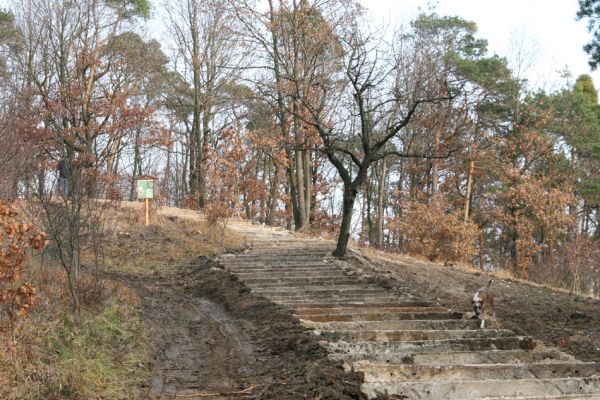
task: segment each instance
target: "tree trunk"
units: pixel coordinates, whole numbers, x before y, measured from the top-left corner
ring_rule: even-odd
[[[291,205],[293,220],[295,229],[298,230],[300,225],[300,209],[298,203],[298,193],[297,178],[294,165],[295,161],[291,155],[290,155],[289,164],[287,170],[288,170],[289,188],[290,205]],[[289,154],[292,152],[287,152]]]
[[[136,197],[135,178],[140,175],[141,175],[142,171],[142,165],[140,143],[140,135],[138,130],[136,130],[134,141],[134,158],[132,179],[130,189],[130,201],[135,201]]]
[[[363,196],[363,200],[360,214],[362,218],[362,236],[361,240],[370,245],[373,245],[373,223],[371,207],[372,199],[372,186],[370,181],[372,180],[372,175],[366,186]]]
[[[199,208],[203,208],[206,203],[206,177],[207,163],[206,156],[208,153],[209,145],[210,139],[209,141],[210,130],[203,131],[202,143],[199,151],[198,158],[198,180],[196,196]]]
[[[268,206],[267,215],[265,221],[265,225],[272,225],[275,212],[277,204],[278,197],[279,183],[279,166],[277,162],[275,162],[274,165],[275,170],[271,184],[271,188],[268,202]]]
[[[413,201],[416,200],[417,188],[417,163],[416,159],[411,159],[411,162],[410,160],[411,165],[409,168],[409,201]]]
[[[39,167],[38,167],[36,172],[37,178],[37,196],[40,198],[44,198],[45,192],[45,180],[46,170],[44,165],[40,163]]]
[[[283,91],[281,64],[280,66],[281,56],[279,50],[279,39],[277,27],[279,17],[273,6],[273,0],[268,0],[269,10],[269,17],[271,25],[271,38],[273,69],[275,77],[276,96],[277,104],[276,110],[282,138],[285,140],[289,137],[288,123],[286,120],[286,110],[285,99]],[[292,151],[287,148],[286,153],[288,163],[286,170],[289,182],[288,191],[290,201],[286,201],[286,212],[291,208],[294,222],[297,230],[298,224],[296,223],[299,219],[296,198],[297,194],[294,169],[294,159]],[[290,228],[291,223],[289,221],[286,227]]]
[[[294,203],[297,205],[297,220],[295,220],[295,229],[298,230],[302,229],[306,224],[306,219],[305,210],[306,210],[304,193],[305,191],[304,166],[304,157],[303,155],[304,151],[300,148],[302,144],[297,144],[295,159],[295,176],[296,190],[295,192],[296,198]]]
[[[172,147],[173,143],[169,136],[169,141],[167,147],[167,158],[165,168],[163,184],[162,190],[164,198],[165,205],[169,205],[169,201],[170,197],[169,188],[170,173],[171,165],[171,159]]]
[[[190,159],[189,158],[190,146],[186,146],[182,155],[182,159],[181,178],[180,182],[181,184],[181,197],[182,205],[185,197],[188,192],[188,177],[189,163]]]
[[[117,170],[117,161],[118,157],[117,157],[120,152],[121,142],[121,135],[108,145],[109,148],[107,157],[106,166],[107,172],[110,174],[116,174]]]
[[[471,200],[472,184],[474,168],[474,162],[472,159],[469,164],[469,170],[467,180],[467,184],[465,197],[464,208],[464,222],[467,222],[469,217],[471,204]]]
[[[519,274],[520,269],[519,267],[519,263],[521,255],[520,254],[518,245],[519,235],[518,230],[519,226],[518,215],[514,212],[512,212],[513,216],[513,227],[512,244],[513,266],[515,274]]]
[[[338,257],[343,257],[347,251],[347,247],[350,236],[351,221],[354,207],[354,203],[356,198],[358,185],[354,182],[348,184],[344,183],[343,205],[341,225],[336,247],[333,253],[333,256]]]
[[[485,269],[485,241],[484,230],[481,228],[479,231],[479,245],[480,243],[479,252],[479,268],[483,270]]]
[[[439,179],[439,159],[435,158],[432,160],[431,171],[431,199],[438,193]],[[435,152],[437,152],[439,148],[441,132],[443,128],[443,124],[436,130],[435,137]]]
[[[381,170],[379,176],[378,188],[377,205],[377,212],[375,226],[376,233],[375,240],[375,247],[383,247],[384,239],[385,196],[386,192],[387,184],[387,165],[385,157],[381,162]]]
[[[201,92],[202,88],[200,67],[201,69],[200,34],[197,24],[196,14],[198,10],[194,9],[190,13],[190,31],[192,42],[192,54],[193,96],[192,125],[190,135],[190,158],[189,165],[190,193],[196,200],[196,206],[200,206],[200,198],[199,196],[203,161],[202,120],[202,109]]]
[[[312,193],[312,166],[311,153],[309,149],[306,149],[303,153],[303,161],[304,193],[303,192],[304,199],[303,222],[306,227],[310,222],[311,207]]]
[[[600,206],[596,206],[595,209],[596,221],[596,225],[595,230],[594,237],[596,240],[600,240]]]

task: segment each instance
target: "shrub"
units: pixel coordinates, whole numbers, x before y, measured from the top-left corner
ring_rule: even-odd
[[[46,233],[35,230],[33,224],[22,221],[17,212],[12,206],[0,201],[0,331],[13,326],[16,319],[25,315],[35,303],[36,290],[30,282],[21,282],[21,275],[22,269],[29,249],[42,249],[46,244]]]
[[[475,243],[478,233],[478,227],[471,221],[463,222],[461,210],[451,210],[448,203],[440,198],[434,198],[429,205],[416,202],[408,203],[402,218],[390,222],[390,227],[399,230],[403,238],[402,245],[407,252],[413,255],[423,256],[432,261],[455,261],[470,262],[476,251]]]

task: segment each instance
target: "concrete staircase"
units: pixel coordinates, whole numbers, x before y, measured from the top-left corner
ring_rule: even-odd
[[[479,330],[479,321],[465,318],[462,313],[451,311],[422,300],[405,287],[385,288],[353,276],[338,262],[333,262],[329,257],[334,243],[301,238],[283,229],[270,228],[243,222],[232,222],[229,226],[246,237],[253,249],[242,254],[221,256],[220,263],[255,292],[275,302],[292,308],[300,320],[322,338],[322,344],[329,349],[331,358],[343,361],[346,368],[364,373],[363,391],[372,399],[379,393],[403,399],[600,399],[600,364],[580,362],[554,348],[543,347],[532,340],[488,323],[485,330]]]

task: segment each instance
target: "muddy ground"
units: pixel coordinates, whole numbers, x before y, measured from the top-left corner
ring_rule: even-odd
[[[514,280],[493,279],[492,288],[495,299],[497,324],[523,335],[527,335],[548,345],[557,347],[583,361],[591,361],[600,362],[600,300],[582,297]],[[388,255],[384,258],[375,253],[358,251],[346,259],[354,270],[372,277],[386,286],[395,286],[398,282],[406,285],[425,300],[431,300],[456,311],[471,312],[471,299],[477,289],[487,284],[491,277],[479,272],[468,272],[452,267],[409,259],[405,257]]]
[[[142,300],[144,319],[151,334],[151,344],[155,349],[155,359],[150,368],[154,377],[148,387],[149,398],[158,399],[363,399],[364,395],[360,392],[360,375],[344,372],[341,365],[327,359],[327,353],[289,311],[253,294],[232,275],[223,270],[218,264],[204,257],[174,265],[172,271],[158,270],[149,276],[119,276],[137,290]]]

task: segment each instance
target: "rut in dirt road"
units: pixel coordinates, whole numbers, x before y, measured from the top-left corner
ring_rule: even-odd
[[[544,347],[530,338],[495,326],[480,330],[478,320],[468,319],[461,313],[439,307],[418,297],[427,294],[416,294],[406,287],[382,287],[375,281],[362,278],[343,262],[329,257],[334,244],[322,241],[303,239],[286,231],[237,222],[229,226],[248,237],[254,248],[243,254],[221,256],[219,262],[256,293],[264,296],[274,302],[292,308],[305,325],[311,327],[330,351],[330,358],[344,362],[347,369],[364,372],[363,391],[372,399],[379,393],[406,399],[600,399],[600,364],[580,362],[554,348]]]
[[[246,369],[255,362],[252,345],[244,333],[220,306],[207,300],[189,295],[180,288],[163,282],[160,286],[154,284],[142,286],[141,293],[146,321],[152,329],[153,341],[157,347],[157,352],[149,394],[150,399],[205,398],[203,394],[218,393],[229,393],[241,388],[239,377],[251,374]],[[216,395],[209,398],[222,398]]]

